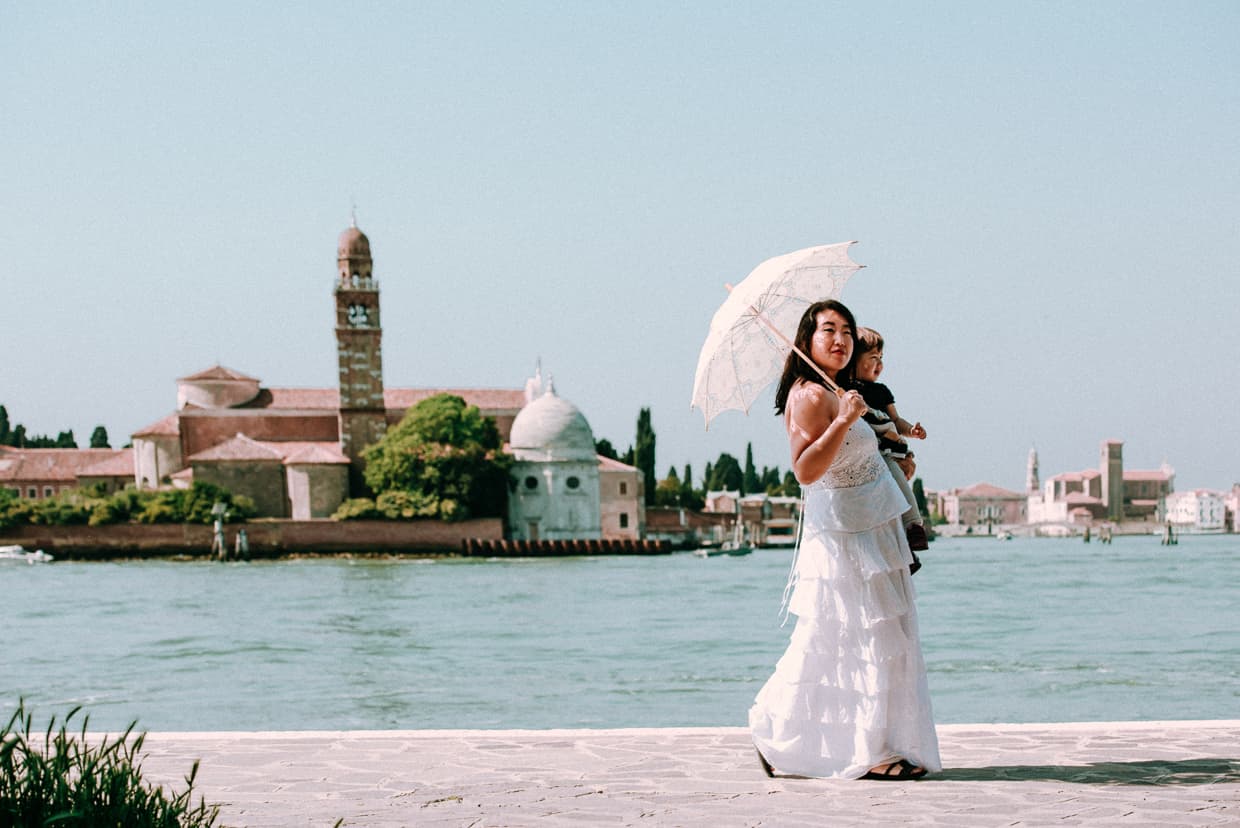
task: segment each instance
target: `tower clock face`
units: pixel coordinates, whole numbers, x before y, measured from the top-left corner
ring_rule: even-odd
[[[348,308],[348,322],[351,327],[367,327],[370,323],[369,310],[365,305],[357,304],[351,304]]]

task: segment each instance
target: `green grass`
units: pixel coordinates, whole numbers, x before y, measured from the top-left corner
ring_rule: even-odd
[[[118,737],[88,736],[89,716],[82,716],[80,730],[72,732],[68,729],[82,708],[74,708],[58,726],[54,715],[43,732],[33,730],[33,717],[22,702],[0,734],[0,828],[40,826],[74,828],[85,826],[114,826],[118,828],[209,828],[218,819],[218,806],[207,806],[200,796],[197,806],[190,802],[198,769],[197,760],[185,778],[186,789],[179,794],[145,784],[141,776],[142,748],[146,734],[133,734],[136,722]]]

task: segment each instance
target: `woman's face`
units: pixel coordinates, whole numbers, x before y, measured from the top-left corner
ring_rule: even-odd
[[[811,339],[810,356],[830,377],[834,378],[838,372],[847,366],[853,352],[853,330],[847,319],[835,310],[826,310],[818,313],[815,331]]]

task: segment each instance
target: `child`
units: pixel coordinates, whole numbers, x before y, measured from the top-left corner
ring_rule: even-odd
[[[902,516],[910,547],[914,552],[928,550],[928,537],[908,481],[915,467],[912,461],[913,455],[902,436],[925,439],[926,433],[920,423],[912,424],[900,417],[896,409],[894,397],[888,387],[876,381],[883,370],[883,340],[880,334],[872,329],[862,327],[858,329],[858,350],[854,367],[855,386],[871,409],[864,418],[874,429],[879,439],[880,450],[910,507]],[[914,571],[921,566],[915,555]]]

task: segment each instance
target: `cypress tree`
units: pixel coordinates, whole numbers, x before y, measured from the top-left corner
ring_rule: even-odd
[[[742,495],[757,493],[761,488],[761,482],[757,473],[753,458],[752,443],[747,443],[745,463],[741,488]]]
[[[652,426],[650,408],[640,408],[634,450],[634,465],[643,472],[645,484],[645,497],[648,505],[653,503],[657,482],[655,470],[655,457],[656,437]]]
[[[103,425],[98,425],[94,430],[90,438],[90,448],[110,448],[109,440],[106,429]]]
[[[7,410],[4,405],[0,405],[0,445],[11,445],[10,441],[11,433],[10,423]]]

